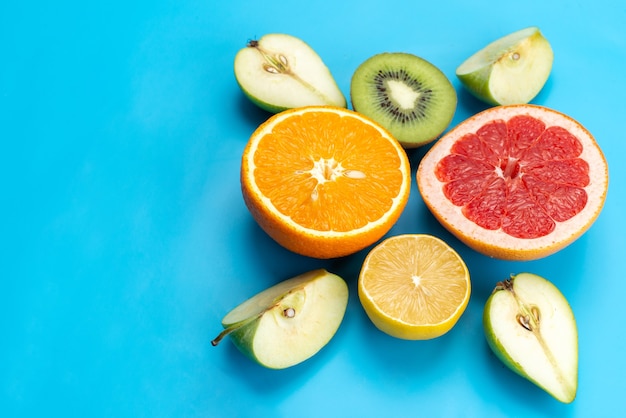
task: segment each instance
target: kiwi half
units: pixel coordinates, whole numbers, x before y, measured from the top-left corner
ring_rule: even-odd
[[[404,148],[415,148],[433,141],[448,127],[455,113],[457,102],[456,92],[450,81],[439,69],[429,62],[417,56],[406,53],[381,53],[368,59],[357,68],[351,79],[350,93],[352,105],[354,110],[378,122],[392,134]]]

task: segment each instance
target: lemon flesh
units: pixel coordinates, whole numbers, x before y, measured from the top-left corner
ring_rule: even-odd
[[[411,340],[420,340],[436,338],[448,332],[455,325],[467,306],[471,289],[468,269],[459,255],[443,241],[433,236],[421,234],[408,234],[388,238],[372,250],[365,259],[358,281],[358,292],[361,303],[367,315],[377,328],[393,337]]]

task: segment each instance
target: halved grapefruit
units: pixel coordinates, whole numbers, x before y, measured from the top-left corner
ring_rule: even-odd
[[[443,226],[468,246],[481,253],[496,258],[510,260],[533,260],[553,254],[571,243],[583,234],[597,218],[604,204],[608,186],[608,167],[604,155],[593,137],[580,123],[561,113],[545,107],[525,104],[493,107],[475,115],[460,124],[445,135],[429,150],[420,163],[417,173],[417,185],[426,205]]]

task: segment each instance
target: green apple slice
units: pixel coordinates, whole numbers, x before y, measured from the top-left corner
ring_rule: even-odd
[[[478,98],[490,104],[499,105],[528,103],[540,92],[549,77],[553,61],[553,51],[550,44],[537,27],[529,27],[503,37],[491,43],[470,57],[457,68],[456,75],[465,87]]]
[[[240,50],[235,57],[234,68],[236,80],[247,97],[258,106],[273,113],[292,108],[314,105],[327,105],[346,107],[347,102],[327,67],[317,53],[308,45],[298,38],[285,34],[268,34],[257,40],[249,41],[246,47]]]
[[[576,323],[572,310],[562,293],[551,283],[542,277],[528,273],[521,273],[498,284],[488,300],[484,310],[483,321],[486,338],[489,345],[498,358],[512,370],[536,384],[561,402],[568,403],[572,402],[576,396],[578,375],[578,340]]]
[[[319,269],[305,273],[277,284],[263,291],[242,303],[227,314],[222,321],[223,330],[211,344],[216,346],[225,335],[230,335],[232,341],[240,351],[263,366],[273,369],[283,369],[300,363],[314,355],[328,343],[335,334],[343,319],[348,301],[348,286],[342,278],[323,269]]]

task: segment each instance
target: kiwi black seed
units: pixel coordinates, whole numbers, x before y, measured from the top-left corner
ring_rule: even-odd
[[[384,127],[406,148],[415,148],[435,140],[448,127],[455,113],[457,102],[456,92],[450,81],[436,66],[417,56],[407,53],[382,53],[373,56],[361,64],[352,76],[350,92],[353,109],[358,112],[373,119]]]

